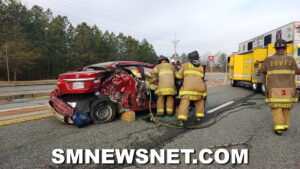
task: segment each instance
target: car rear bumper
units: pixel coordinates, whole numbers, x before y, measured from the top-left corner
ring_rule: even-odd
[[[50,111],[53,112],[54,116],[58,119],[64,123],[73,123],[73,120],[72,122],[71,118],[74,112],[74,109],[72,108],[66,103],[57,96],[57,92],[56,91],[52,91],[50,97],[50,101],[48,102],[48,106]]]
[[[63,115],[58,113],[52,106],[50,100],[48,103],[48,107],[49,109],[57,119],[64,123],[66,123],[65,115],[64,117]]]

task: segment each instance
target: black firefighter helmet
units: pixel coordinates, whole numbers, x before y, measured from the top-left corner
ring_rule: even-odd
[[[188,54],[188,59],[191,60],[199,60],[199,55],[197,51],[194,51]]]
[[[287,42],[286,41],[282,39],[278,39],[275,43],[275,49],[285,49],[287,46]]]
[[[158,60],[158,64],[159,64],[164,60],[168,62],[169,63],[170,63],[169,59],[166,57],[162,55],[161,54]]]

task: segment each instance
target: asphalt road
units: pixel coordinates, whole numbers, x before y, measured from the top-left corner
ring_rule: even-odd
[[[290,128],[283,136],[278,136],[273,133],[273,128],[270,110],[266,105],[258,109],[246,108],[240,111],[231,114],[217,123],[213,126],[207,129],[195,130],[182,134],[171,142],[162,147],[163,149],[186,148],[192,148],[199,152],[200,150],[205,148],[236,143],[243,143],[251,138],[248,146],[242,144],[235,146],[229,146],[228,151],[232,148],[248,148],[249,152],[249,165],[237,165],[235,166],[230,164],[222,165],[214,163],[211,165],[189,165],[188,168],[220,168],[224,169],[231,168],[246,168],[283,169],[287,168],[292,169],[300,169],[300,146],[299,142],[300,138],[300,118],[298,113],[300,109],[300,104],[296,104],[296,105],[292,112],[292,120]],[[154,167],[162,168],[187,168],[183,164],[178,166],[162,165],[157,165]],[[141,167],[154,168],[150,165],[144,166],[137,165],[137,168]],[[263,100],[254,100],[259,104],[263,103]],[[256,95],[255,98],[264,98],[260,95]]]
[[[21,92],[25,92],[38,91],[51,90],[55,88],[55,85],[32,85],[28,86],[22,86],[6,87],[0,87],[0,94],[12,93]]]
[[[51,153],[54,148],[127,148],[133,147],[134,148],[156,148],[158,145],[161,146],[173,138],[184,132],[184,130],[170,128],[160,127],[151,123],[147,123],[140,119],[145,115],[144,114],[137,117],[139,118],[136,122],[130,123],[118,120],[102,125],[90,125],[84,128],[78,128],[72,125],[64,125],[54,118],[49,118],[21,123],[13,124],[1,127],[0,140],[1,144],[0,151],[0,165],[5,168],[18,167],[22,167],[27,168],[35,165],[37,168],[54,166],[51,163]],[[225,86],[227,87],[215,88],[209,90],[210,95],[208,100],[207,107],[213,107],[221,103],[223,103],[233,99],[240,98],[244,95],[248,95],[251,91],[237,88],[235,89]],[[230,91],[239,93],[234,95],[230,95]],[[226,93],[221,91],[227,91]]]
[[[226,73],[208,73],[205,75],[205,79],[225,79],[227,75]]]
[[[271,117],[267,106],[260,109],[245,109],[230,115],[218,122],[213,126],[205,129],[191,130],[168,128],[151,123],[147,123],[142,120],[143,114],[138,115],[138,120],[132,123],[116,120],[110,123],[98,125],[90,125],[83,128],[78,128],[72,125],[66,125],[62,124],[57,120],[54,117],[14,124],[0,127],[0,168],[112,168],[116,167],[121,168],[223,168],[229,168],[234,167],[228,164],[224,166],[215,164],[207,166],[201,165],[176,166],[172,165],[149,165],[143,166],[139,165],[123,166],[114,165],[110,166],[92,165],[55,165],[51,163],[52,153],[53,149],[58,148],[65,149],[69,148],[76,149],[81,148],[85,149],[120,148],[143,148],[147,149],[154,148],[193,148],[197,150],[211,146],[221,144],[225,144],[244,141],[251,136],[252,138],[249,149],[250,159],[248,165],[238,166],[244,168],[300,168],[295,166],[300,163],[299,142],[300,137],[299,128],[299,117],[296,113],[300,108],[298,104],[294,110],[292,127],[285,136],[280,137],[273,134],[272,130]],[[209,95],[206,110],[211,109],[218,105],[225,103],[234,99],[239,100],[252,92],[243,88],[233,88],[229,86],[216,87],[208,90]],[[263,96],[257,95],[253,98],[260,98]],[[260,104],[263,100],[255,100]],[[242,144],[239,148],[245,148]]]

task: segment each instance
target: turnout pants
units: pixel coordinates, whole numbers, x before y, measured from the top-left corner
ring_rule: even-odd
[[[164,115],[165,111],[165,98],[166,100],[166,110],[167,114],[172,115],[174,114],[174,96],[170,95],[164,95],[166,96],[160,95],[159,94],[157,101],[157,115]]]
[[[187,120],[188,118],[188,113],[190,102],[192,100],[183,97],[181,100],[180,105],[178,111],[178,119],[181,120]],[[194,101],[196,109],[196,117],[199,118],[204,117],[204,100],[202,99],[198,100],[196,100]]]
[[[272,113],[272,117],[274,126],[274,130],[281,130],[289,128],[290,120],[290,109],[286,108],[273,108],[271,109]]]

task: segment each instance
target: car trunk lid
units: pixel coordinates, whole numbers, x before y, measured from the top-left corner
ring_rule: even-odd
[[[84,93],[94,92],[98,90],[100,87],[100,79],[105,71],[101,70],[103,71],[81,71],[64,73],[59,75],[58,79],[58,83],[57,85],[62,93],[65,94]]]

